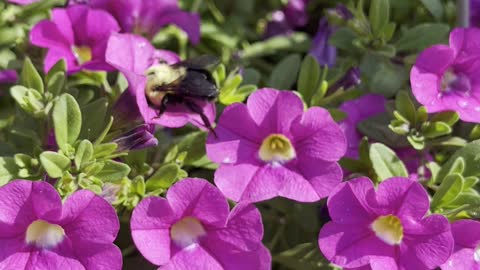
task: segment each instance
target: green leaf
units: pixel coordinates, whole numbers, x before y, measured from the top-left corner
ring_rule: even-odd
[[[444,8],[442,3],[441,0],[420,0],[427,9],[435,18],[438,21],[442,19],[443,17],[444,12]]]
[[[474,176],[469,176],[471,177],[467,177],[463,180],[465,180],[463,190],[464,191],[468,190],[469,188],[473,188],[480,180],[478,177]]]
[[[49,176],[53,178],[58,178],[62,176],[64,172],[68,170],[70,168],[71,164],[70,159],[58,153],[49,151],[47,151],[40,154],[40,161],[43,167]]]
[[[433,23],[425,23],[416,26],[406,31],[396,43],[395,46],[398,52],[411,51],[420,51],[434,44],[442,43],[447,40],[448,35],[449,31],[449,26],[445,24]]]
[[[364,135],[368,136],[369,138],[393,147],[403,147],[408,146],[408,143],[403,136],[398,135],[393,132],[388,126],[390,122],[390,117],[387,113],[383,113],[369,118],[359,123],[357,127],[360,132]]]
[[[6,185],[5,184],[9,181],[15,179],[15,178],[18,173],[18,169],[15,163],[15,162],[14,158],[8,157],[0,157],[0,186]]]
[[[301,63],[301,58],[299,54],[291,54],[280,61],[274,68],[270,76],[268,85],[273,88],[277,89],[284,90],[290,89],[296,80],[298,71]]]
[[[94,152],[92,143],[91,142],[87,140],[82,140],[84,141],[81,141],[77,148],[74,161],[77,168],[77,169],[81,170],[82,166],[88,162],[90,161],[93,156],[93,152]]]
[[[180,168],[177,164],[171,163],[169,164],[165,164],[160,167],[146,182],[146,188],[147,192],[150,191],[154,191],[158,189],[167,189],[177,180],[177,176],[180,170]]]
[[[53,96],[57,96],[61,94],[63,91],[66,79],[65,74],[64,72],[59,71],[51,76],[50,80],[48,80],[47,87],[47,91],[51,93],[52,93]]]
[[[433,115],[431,119],[432,122],[444,122],[450,126],[453,126],[459,119],[459,114],[454,111],[443,111],[445,112],[440,112]]]
[[[319,83],[320,79],[320,66],[316,58],[309,54],[304,59],[301,66],[298,81],[298,90],[303,96],[305,101],[309,104],[315,92],[318,88]]]
[[[382,34],[384,29],[388,23],[389,21],[390,5],[388,0],[372,0],[371,3],[369,11],[369,19],[372,29],[373,34],[377,37],[378,37]]]
[[[94,175],[104,182],[114,182],[122,180],[125,177],[130,173],[130,167],[126,164],[110,160],[106,160],[104,165],[100,172]]]
[[[64,73],[65,75],[66,71],[66,63],[64,59],[63,58],[60,60],[51,67],[47,74],[45,79],[48,84],[49,82],[53,76],[60,72]]]
[[[291,249],[282,252],[272,257],[273,261],[289,269],[296,270],[294,269],[310,270],[327,269],[329,264],[318,251],[318,246],[313,243],[304,243],[296,246]]]
[[[42,93],[44,92],[44,87],[42,79],[40,75],[29,58],[26,58],[20,75],[20,83],[25,86],[25,87],[34,89]]]
[[[94,147],[94,158],[96,158],[105,157],[110,155],[117,149],[118,145],[115,143],[106,143],[102,144],[96,145]]]
[[[430,122],[427,126],[425,130],[423,130],[423,133],[425,137],[431,139],[450,134],[452,131],[451,127],[447,124],[443,122]]]
[[[414,104],[410,97],[406,91],[402,91],[397,94],[395,101],[397,111],[404,117],[407,119],[410,124],[415,125],[416,121],[416,109]]]
[[[375,143],[370,146],[369,156],[372,163],[373,168],[379,179],[380,182],[388,178],[398,176],[408,177],[408,172],[405,166],[395,153],[395,152],[386,146],[380,143]]]
[[[58,146],[63,150],[67,148],[67,145],[73,145],[77,139],[79,135],[81,130],[82,118],[80,109],[78,104],[75,99],[71,95],[67,94],[63,94],[55,103],[53,110],[53,116],[52,114],[56,141]]]
[[[105,98],[100,98],[88,104],[81,108],[82,118],[82,122],[83,122],[81,131],[80,138],[85,138],[91,140],[97,139],[102,130],[105,126],[105,117],[107,114],[108,104],[108,100]]]
[[[301,52],[307,51],[310,47],[310,41],[308,35],[304,33],[297,32],[291,35],[285,35],[277,36],[261,41],[254,43],[250,46],[244,49],[240,54],[243,59],[257,58],[263,56],[269,55],[273,55],[279,52],[279,51],[290,50]]]
[[[455,174],[451,174],[446,177],[434,195],[431,202],[431,208],[434,209],[447,205],[451,202],[455,200],[463,189],[464,182],[464,178],[460,174],[456,173]]]

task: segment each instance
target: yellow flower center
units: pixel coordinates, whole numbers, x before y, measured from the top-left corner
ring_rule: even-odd
[[[62,227],[56,224],[52,224],[47,222],[43,220],[36,220],[29,225],[26,232],[26,236],[25,240],[27,244],[33,244],[40,248],[52,248],[58,245],[64,239],[65,233]]]
[[[92,58],[92,53],[91,49],[87,46],[82,46],[76,47],[78,46],[73,46],[72,49],[73,52],[75,57],[76,57],[78,63],[81,64],[82,64],[91,60]]]
[[[264,139],[259,150],[258,154],[260,159],[266,162],[278,162],[282,163],[294,159],[296,155],[295,150],[292,144],[289,139],[285,136],[281,134],[272,134]]]
[[[191,245],[198,242],[198,239],[206,234],[205,230],[201,223],[196,218],[190,217],[185,217],[173,225],[170,230],[170,235],[173,241],[178,245],[183,248]]]
[[[376,219],[371,225],[372,230],[375,232],[376,236],[382,240],[386,243],[390,245],[397,245],[401,243],[403,236],[403,228],[401,222],[399,218],[393,215],[387,215],[385,216],[381,216]]]

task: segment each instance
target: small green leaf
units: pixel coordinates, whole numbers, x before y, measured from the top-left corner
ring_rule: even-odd
[[[274,68],[270,76],[268,85],[273,88],[282,90],[286,90],[290,89],[296,80],[298,71],[301,63],[301,58],[299,54],[291,54],[280,61]]]
[[[47,91],[51,93],[52,93],[53,96],[57,96],[61,94],[63,91],[64,85],[66,80],[65,73],[63,72],[58,72],[54,74],[53,74],[47,84]]]
[[[67,148],[67,145],[73,145],[77,139],[80,133],[81,129],[82,118],[80,109],[78,104],[75,99],[71,95],[67,94],[63,94],[55,103],[53,110],[53,120],[55,135],[56,140],[57,144],[62,150]]]
[[[473,188],[480,180],[478,177],[474,176],[470,176],[463,179],[465,180],[463,190],[464,191],[468,190],[469,188]]]
[[[405,166],[395,153],[395,152],[386,146],[380,143],[375,143],[370,146],[369,156],[375,172],[377,175],[380,182],[388,178],[398,176],[408,177],[408,172]]]
[[[390,9],[390,5],[388,0],[372,0],[371,3],[369,11],[369,19],[372,29],[373,34],[377,37],[379,37],[382,33],[389,21]]]
[[[94,152],[92,143],[91,142],[87,140],[82,140],[84,141],[81,141],[77,148],[74,161],[77,168],[77,169],[81,169],[83,165],[90,161],[93,156],[93,152]]]
[[[108,101],[106,98],[100,98],[88,104],[81,108],[82,115],[82,119],[83,123],[80,135],[80,138],[85,138],[91,140],[97,139],[102,130],[105,126],[105,116],[107,115]]]
[[[454,201],[463,189],[464,182],[464,178],[460,174],[456,173],[455,174],[451,174],[446,177],[443,181],[439,188],[434,195],[431,202],[431,208],[434,209],[447,205],[450,202]]]
[[[395,101],[397,111],[404,117],[413,125],[415,125],[416,121],[416,109],[414,104],[410,97],[406,91],[402,91],[397,94]]]
[[[15,162],[14,158],[8,157],[0,157],[0,186],[6,185],[5,184],[9,181],[15,179],[15,178],[18,173],[18,169],[15,163]]]
[[[42,79],[40,75],[29,58],[26,58],[20,75],[20,83],[25,86],[25,87],[34,89],[42,93],[44,92],[44,87]]]
[[[316,58],[309,54],[304,59],[301,66],[299,74],[298,83],[298,90],[303,96],[305,101],[309,104],[315,92],[318,88],[319,83],[320,79],[320,66]]]
[[[443,111],[445,112],[440,112],[433,115],[431,119],[432,122],[444,122],[450,126],[453,126],[459,119],[459,114],[454,111]]]
[[[452,131],[451,127],[447,124],[443,122],[430,122],[427,126],[425,130],[423,130],[423,133],[425,137],[430,139],[435,138],[442,136],[449,135]]]
[[[94,157],[96,158],[105,157],[110,155],[117,149],[118,145],[115,143],[106,143],[102,144],[96,145],[94,147]]]
[[[429,23],[425,23],[416,26],[406,31],[401,37],[395,44],[397,51],[401,52],[408,51],[420,51],[433,44],[442,43],[447,40],[447,38],[449,31],[449,26],[445,24]]]
[[[172,163],[168,164],[165,164],[158,169],[146,182],[146,191],[153,191],[159,189],[167,189],[177,180],[177,176],[180,170],[180,168],[177,164]]]
[[[444,12],[444,8],[442,3],[441,0],[420,0],[427,9],[435,18],[438,21],[442,19],[443,17]]]
[[[104,165],[101,171],[94,175],[104,182],[114,182],[122,180],[125,177],[130,173],[130,167],[126,164],[110,160],[106,160]]]
[[[62,176],[64,172],[68,170],[70,168],[71,164],[70,159],[58,153],[49,151],[47,151],[40,154],[40,161],[43,167],[50,177],[54,178],[58,178]]]
[[[63,58],[60,60],[51,67],[46,76],[46,82],[49,83],[52,77],[56,74],[60,72],[64,73],[65,75],[66,71],[66,63],[64,59]]]

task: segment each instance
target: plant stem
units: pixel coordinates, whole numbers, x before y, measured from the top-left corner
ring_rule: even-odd
[[[463,27],[467,27],[469,26],[470,14],[470,7],[469,0],[457,0],[457,22],[458,26]]]

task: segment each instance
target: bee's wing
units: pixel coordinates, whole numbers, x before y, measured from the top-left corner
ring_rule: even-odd
[[[218,90],[216,85],[209,73],[200,71],[189,70],[186,75],[177,86],[176,92],[181,95],[200,98],[211,99],[215,98],[218,94]]]
[[[200,70],[205,70],[210,71],[220,64],[220,60],[218,57],[210,55],[202,55],[202,56],[191,58],[180,62],[173,65],[171,66],[185,67],[189,69]]]

